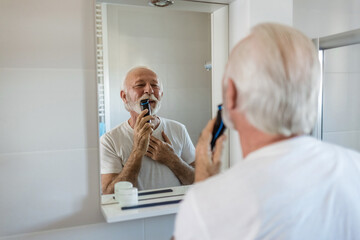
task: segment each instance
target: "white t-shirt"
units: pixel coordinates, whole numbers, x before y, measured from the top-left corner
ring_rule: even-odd
[[[122,170],[131,153],[133,145],[133,139],[134,131],[129,124],[128,121],[126,121],[102,136],[100,140],[100,150],[101,174],[118,173]],[[184,161],[189,164],[195,160],[195,149],[184,125],[172,120],[160,118],[160,125],[154,130],[152,135],[160,140],[164,141],[160,132],[164,131],[168,137],[176,154]],[[144,156],[142,159],[142,163],[138,178],[138,189],[142,190],[167,187],[180,186],[180,182],[173,172],[166,166],[151,159],[151,158]]]
[[[250,239],[303,240],[335,240],[360,239],[360,154],[356,152],[334,145],[322,142],[307,136],[301,136],[269,145],[251,153],[243,160],[227,171],[208,180],[193,186],[186,196],[181,206],[176,220],[175,233],[176,240],[193,239],[246,240]]]

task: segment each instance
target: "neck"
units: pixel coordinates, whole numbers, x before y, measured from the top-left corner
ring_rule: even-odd
[[[259,130],[249,123],[245,117],[243,116],[240,123],[236,125],[235,126],[236,129],[239,135],[242,149],[243,156],[244,158],[250,154],[250,153],[255,151],[261,148],[274,143],[285,140],[296,136],[294,135],[288,136],[288,137],[280,135],[270,135]]]
[[[279,135],[269,135],[264,133],[257,130],[250,134],[249,132],[243,133],[238,132],[240,136],[240,139],[243,155],[244,158],[252,152],[253,152],[261,148],[274,143],[285,140],[290,138],[295,137],[294,135],[287,137]]]
[[[135,124],[139,115],[139,114],[133,111],[131,111],[130,114],[131,116],[129,120],[128,121],[128,122],[132,129],[134,129]],[[156,115],[154,115],[155,119],[153,120],[151,120],[152,126],[153,124],[153,129],[155,129],[159,126],[160,122],[159,116],[158,118]]]

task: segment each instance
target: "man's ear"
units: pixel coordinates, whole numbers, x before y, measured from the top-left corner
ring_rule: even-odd
[[[225,94],[226,104],[227,110],[233,110],[236,108],[237,104],[237,90],[234,82],[230,77],[228,80],[226,89]]]
[[[120,92],[120,96],[124,103],[127,103],[126,96],[126,94],[124,90],[121,90]]]

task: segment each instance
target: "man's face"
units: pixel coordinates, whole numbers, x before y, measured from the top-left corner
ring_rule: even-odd
[[[141,69],[136,70],[128,75],[126,86],[126,96],[123,100],[125,104],[129,111],[134,111],[139,114],[141,112],[140,105],[140,101],[144,99],[150,99],[150,104],[152,112],[152,116],[156,114],[160,107],[161,98],[163,94],[159,82],[155,73],[148,69]]]

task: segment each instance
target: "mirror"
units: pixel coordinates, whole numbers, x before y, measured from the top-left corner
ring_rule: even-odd
[[[220,24],[227,21],[227,5],[222,4],[179,1],[175,1],[175,4],[165,8],[150,7],[146,1],[97,1],[96,8],[97,73],[98,91],[100,154],[102,185],[105,181],[112,182],[119,173],[125,169],[125,165],[133,152],[133,138],[134,132],[129,113],[126,109],[120,94],[123,82],[129,70],[138,66],[145,66],[157,75],[150,80],[155,82],[156,87],[162,87],[161,107],[156,115],[160,118],[153,121],[159,124],[152,134],[157,139],[170,145],[174,152],[185,166],[185,171],[192,170],[194,158],[194,147],[203,128],[211,117],[216,114],[217,104],[221,103],[220,87],[222,74],[227,58],[227,27]],[[141,190],[178,186],[190,184],[188,174],[180,171],[181,166],[177,165],[171,167],[161,163],[161,158],[157,161],[148,156],[143,156],[141,165],[136,185]],[[127,95],[139,80],[127,80]],[[219,28],[221,34],[225,33],[225,36],[215,38],[214,34]],[[223,167],[227,167],[228,160],[225,156]],[[154,88],[153,83],[149,83],[150,88]],[[103,175],[110,177],[104,180]],[[216,62],[211,60],[216,57]],[[212,93],[216,88],[216,94]],[[162,131],[166,134],[164,138]]]

